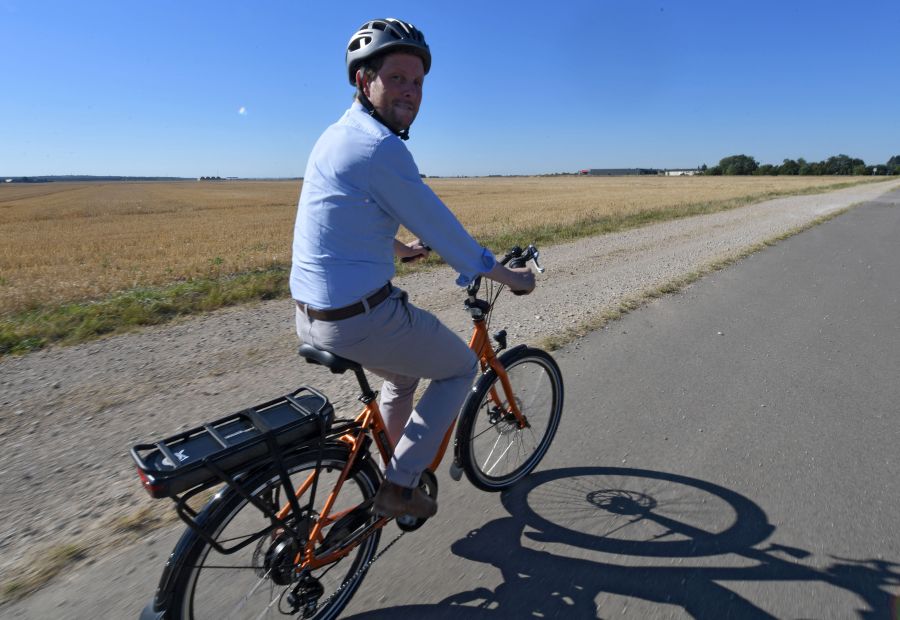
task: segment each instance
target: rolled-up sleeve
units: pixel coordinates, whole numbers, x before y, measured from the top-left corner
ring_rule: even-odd
[[[410,153],[400,140],[393,136],[382,141],[371,158],[370,183],[372,195],[380,207],[435,251],[460,274],[456,284],[464,286],[476,277],[491,270],[496,262],[494,255],[471,237],[455,216],[428,186],[422,181],[417,167]]]

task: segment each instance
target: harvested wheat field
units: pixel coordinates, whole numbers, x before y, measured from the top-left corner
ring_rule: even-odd
[[[67,302],[101,298],[115,292],[137,287],[162,285],[192,278],[206,278],[289,265],[292,229],[300,183],[296,181],[180,182],[57,183],[0,186],[0,315],[5,315]],[[848,182],[848,177],[527,177],[519,178],[435,179],[427,180],[473,234],[488,245],[505,243],[500,234],[519,239],[540,234],[544,242],[583,236],[587,224],[612,221],[610,228],[732,206],[782,194],[810,192]]]

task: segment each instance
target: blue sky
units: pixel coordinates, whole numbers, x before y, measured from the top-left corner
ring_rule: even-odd
[[[784,157],[820,160],[840,152],[879,164],[900,151],[900,1],[878,0],[862,3],[792,0],[746,2],[671,0],[601,0],[569,2],[368,2],[90,1],[0,0],[0,175],[82,174],[273,177],[301,177],[311,148],[321,131],[348,107],[353,93],[345,78],[344,45],[358,26],[371,17],[395,16],[415,23],[425,34],[435,58],[409,146],[423,174],[438,175],[537,174],[593,167],[692,167],[738,153],[750,154],[762,163],[780,163]]]

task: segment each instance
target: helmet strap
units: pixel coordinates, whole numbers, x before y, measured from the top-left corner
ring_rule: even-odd
[[[409,139],[409,128],[399,131],[392,128],[382,117],[377,111],[374,106],[368,98],[363,92],[361,88],[357,88],[357,98],[371,117],[386,127],[393,133],[401,139],[405,141]]]

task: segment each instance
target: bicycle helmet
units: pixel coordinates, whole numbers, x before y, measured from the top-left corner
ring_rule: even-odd
[[[351,85],[356,86],[356,72],[365,61],[379,54],[391,51],[402,51],[414,54],[420,57],[423,61],[425,75],[429,72],[431,61],[430,51],[422,33],[411,24],[394,18],[384,18],[371,20],[363,24],[351,38],[347,46],[346,59],[346,64]]]

